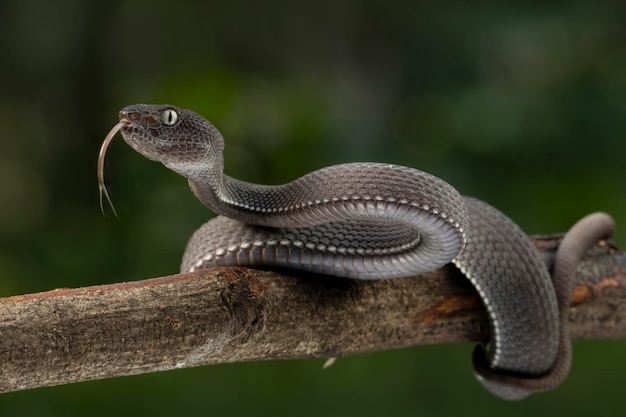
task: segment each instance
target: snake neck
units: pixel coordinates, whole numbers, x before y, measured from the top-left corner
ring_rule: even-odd
[[[286,196],[293,195],[291,184],[273,186],[250,183],[233,178],[223,173],[223,163],[215,163],[208,168],[200,175],[188,176],[189,185],[195,196],[206,206],[216,213],[225,216],[250,224],[275,227],[283,226],[288,227],[294,224],[277,224],[277,220],[274,214],[280,212],[279,208],[284,207],[290,203]]]

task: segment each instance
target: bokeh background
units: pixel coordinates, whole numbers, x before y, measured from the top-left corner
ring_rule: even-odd
[[[626,26],[626,3],[615,1],[394,1],[163,1],[0,0],[0,296],[140,279],[176,273],[187,237],[212,214],[193,197],[183,178],[133,152],[119,137],[108,154],[107,179],[120,218],[100,214],[95,172],[99,146],[124,105],[141,102],[170,103],[195,110],[210,119],[227,138],[226,169],[230,175],[255,182],[280,183],[320,167],[350,161],[382,161],[418,167],[446,179],[464,193],[480,197],[505,211],[530,234],[565,231],[576,219],[595,209],[613,213],[619,225],[626,224]],[[517,403],[505,403],[485,393],[473,379],[470,363],[471,344],[420,347],[343,358],[326,371],[319,360],[230,364],[54,387],[0,395],[0,416],[269,415],[331,416],[430,415],[625,415],[626,362],[624,341],[584,341],[577,343],[571,377],[557,390]],[[626,244],[626,231],[616,241]]]

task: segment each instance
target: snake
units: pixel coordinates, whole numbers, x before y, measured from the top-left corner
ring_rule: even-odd
[[[489,392],[503,399],[516,400],[555,388],[566,378],[571,365],[572,355],[568,324],[569,307],[576,267],[588,250],[600,240],[611,239],[615,223],[607,213],[596,212],[583,217],[565,235],[557,251],[552,275],[530,239],[513,220],[489,204],[472,197],[463,196],[451,185],[434,175],[412,168],[387,163],[359,162],[334,165],[317,170],[282,185],[262,185],[239,180],[224,174],[224,138],[214,125],[196,112],[171,105],[136,104],[119,111],[119,121],[104,139],[98,161],[98,174],[101,204],[103,195],[111,202],[103,180],[104,153],[118,131],[126,143],[147,159],[159,162],[187,179],[191,190],[202,203],[218,215],[193,232],[183,255],[181,273],[227,265],[285,268],[354,279],[373,280],[409,277],[435,270],[451,263],[473,284],[486,308],[490,327],[489,338],[475,348],[472,360],[476,378]]]

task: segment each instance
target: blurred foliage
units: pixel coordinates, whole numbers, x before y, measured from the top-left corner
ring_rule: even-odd
[[[114,143],[108,157],[108,180],[120,217],[100,214],[95,176],[96,158],[102,138],[117,120],[117,109],[136,102],[170,103],[195,110],[213,121],[227,139],[226,166],[229,175],[256,182],[280,183],[325,165],[358,160],[387,161],[421,168],[502,209],[530,233],[562,232],[586,212],[603,209],[615,215],[618,225],[626,223],[625,157],[626,153],[626,4],[610,0],[534,2],[504,1],[346,1],[288,2],[121,0],[95,1],[1,0],[0,5],[0,288],[1,296],[161,276],[176,272],[186,240],[211,214],[191,194],[184,179],[130,151],[120,139]],[[472,378],[469,345],[420,347],[342,359],[323,372],[321,360],[222,365],[0,395],[0,416],[140,415],[469,415],[614,415],[626,413],[622,400],[626,377],[622,341],[577,343],[571,377],[558,390],[510,405],[486,394]]]

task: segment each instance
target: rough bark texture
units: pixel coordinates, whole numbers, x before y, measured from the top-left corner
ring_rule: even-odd
[[[451,266],[418,277],[380,281],[359,281],[320,276],[252,270],[233,267],[126,283],[76,289],[65,289],[0,299],[0,392],[4,392],[104,378],[226,362],[296,358],[334,357],[413,345],[485,340],[489,327],[480,299],[466,280]],[[607,244],[598,244],[578,268],[577,284],[572,296],[570,318],[573,338],[626,338],[626,255]],[[561,235],[533,238],[550,268]]]

